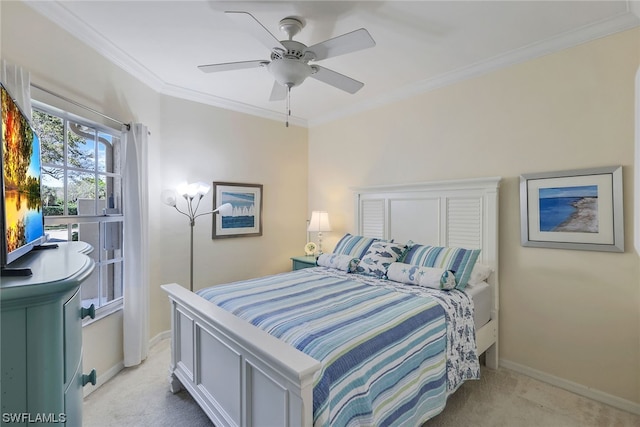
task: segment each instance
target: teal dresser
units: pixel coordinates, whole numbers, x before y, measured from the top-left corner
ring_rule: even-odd
[[[33,274],[28,277],[2,277],[0,288],[0,325],[1,331],[0,368],[2,372],[0,385],[1,425],[71,426],[76,427],[82,425],[82,412],[83,386],[88,382],[95,383],[95,369],[88,376],[82,373],[82,318],[94,315],[93,308],[82,308],[79,286],[94,270],[94,261],[86,255],[92,251],[91,246],[83,242],[64,242],[57,248],[31,252],[12,263],[11,267],[31,269]]]

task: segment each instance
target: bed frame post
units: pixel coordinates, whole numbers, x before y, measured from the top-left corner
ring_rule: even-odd
[[[177,355],[176,356],[177,347],[176,345],[177,339],[176,335],[177,333],[176,329],[173,327],[176,323],[175,314],[175,302],[171,300],[171,323],[172,327],[171,332],[171,356],[168,381],[169,379],[169,386],[171,393],[175,394],[183,389],[182,383],[180,381],[174,373],[176,365]]]
[[[175,393],[184,387],[209,417],[217,427],[229,426],[274,425],[285,427],[313,427],[313,379],[322,366],[318,361],[182,287],[174,283],[160,286],[168,293],[171,304],[172,346],[169,382],[171,391]]]

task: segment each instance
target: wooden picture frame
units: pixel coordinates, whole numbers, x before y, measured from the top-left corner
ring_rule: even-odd
[[[212,239],[216,239],[236,237],[262,236],[262,198],[263,186],[260,184],[252,184],[221,182],[213,182],[213,206],[219,206],[225,203],[230,203],[234,209],[232,215],[226,216],[219,214],[213,215]]]
[[[622,166],[607,167],[520,175],[521,234],[521,246],[616,252],[624,252],[623,198],[622,183]]]

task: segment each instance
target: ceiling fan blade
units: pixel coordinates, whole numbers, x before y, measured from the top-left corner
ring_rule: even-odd
[[[287,94],[287,87],[282,85],[276,81],[274,81],[274,83],[271,94],[269,100],[272,101],[280,101],[285,99]]]
[[[313,65],[312,68],[315,72],[309,76],[323,82],[352,94],[354,94],[364,86],[364,83],[358,81],[344,75],[323,67],[317,65]]]
[[[226,11],[225,13],[245,31],[249,33],[258,40],[271,51],[276,47],[280,48],[286,51],[286,49],[277,38],[264,27],[254,16],[247,12],[237,11]]]
[[[235,70],[260,67],[269,63],[269,61],[261,60],[254,60],[252,61],[246,61],[226,63],[213,64],[207,65],[201,65],[197,68],[206,73]]]
[[[312,52],[316,61],[345,54],[372,47],[377,45],[366,29],[362,28],[342,35],[311,46],[306,48],[304,52]]]

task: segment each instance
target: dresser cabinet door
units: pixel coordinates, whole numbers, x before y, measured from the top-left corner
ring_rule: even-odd
[[[82,417],[82,397],[83,395],[81,363],[82,351],[82,329],[81,308],[80,291],[78,290],[64,305],[64,323],[63,327],[64,333],[64,399],[66,422],[66,426],[81,426]]]
[[[64,304],[64,323],[63,327],[64,333],[64,358],[65,362],[64,371],[64,383],[65,385],[65,390],[78,370],[81,359],[82,347],[82,329],[81,308],[80,293],[79,290]]]

